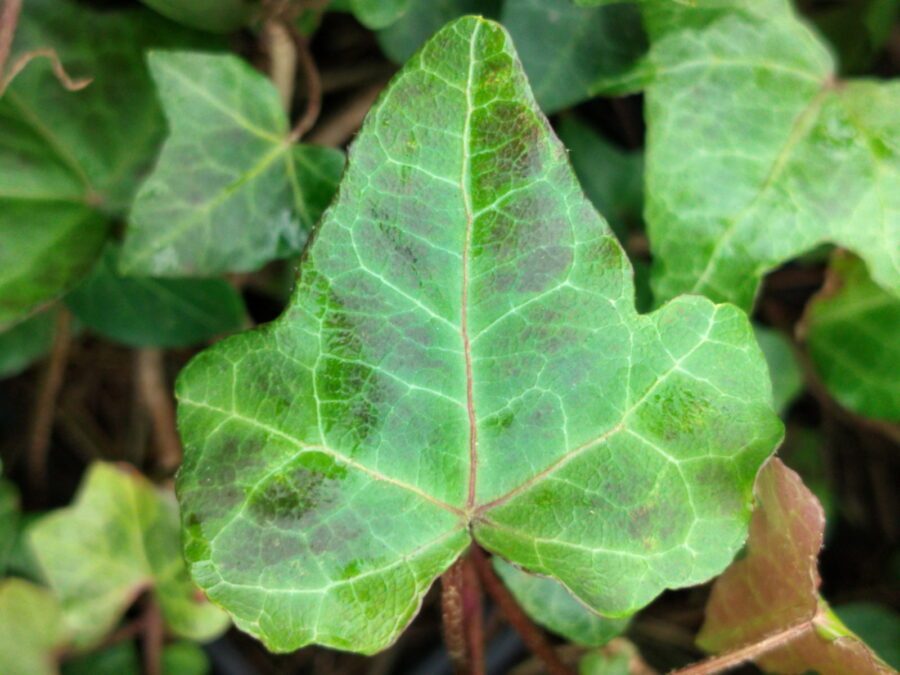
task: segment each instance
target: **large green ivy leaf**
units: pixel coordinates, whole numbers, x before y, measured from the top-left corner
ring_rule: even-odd
[[[595,80],[599,77],[614,78],[630,70],[647,48],[638,10],[630,4],[618,4],[612,7],[581,8],[566,0],[412,0],[409,10],[395,23],[379,33],[379,41],[388,56],[398,62],[404,62],[445,22],[471,12],[499,18],[512,36],[539,103],[548,114],[590,98]]]
[[[695,7],[666,3],[644,3],[643,9],[652,44],[648,70],[651,81],[645,93],[648,126],[646,218],[654,256],[654,290],[660,302],[682,292],[695,292],[750,308],[763,275],[776,266],[827,241],[852,249],[866,261],[876,282],[893,293],[900,293],[900,100],[900,82],[836,81],[834,63],[824,44],[794,14],[788,0],[719,0]]]
[[[900,299],[877,286],[869,277],[860,259],[847,256],[836,256],[832,259],[827,287],[807,306],[803,329],[810,357],[818,374],[832,395],[846,407],[862,415],[900,422],[900,385],[896,366],[900,363]]]
[[[58,671],[55,651],[66,643],[67,635],[58,602],[48,590],[21,579],[10,578],[0,581],[0,671],[7,675],[55,675]]]
[[[57,324],[57,308],[52,308],[46,311],[40,312],[29,318],[0,333],[0,378],[10,377],[23,371],[30,365],[49,351],[52,345],[55,328]]]
[[[53,48],[74,77],[92,77],[91,84],[79,92],[66,91],[58,82],[47,60],[36,60],[15,78],[0,100],[0,328],[23,319],[34,308],[59,295],[90,269],[105,240],[110,215],[119,214],[129,203],[137,181],[152,160],[163,131],[163,122],[143,60],[143,51],[150,45],[198,44],[198,36],[143,10],[100,12],[68,0],[30,0],[24,4],[13,47],[13,56],[39,48]]]
[[[171,130],[155,170],[138,191],[121,255],[120,268],[127,274],[151,276],[215,275],[227,271],[253,271],[272,259],[299,253],[311,228],[333,195],[343,164],[343,154],[334,149],[296,144],[288,137],[288,122],[273,84],[237,56],[174,52],[154,52],[147,57]]]
[[[122,277],[116,269],[118,248],[110,245],[89,277],[67,296],[66,303],[78,320],[86,327],[104,336],[131,346],[149,346],[170,347],[187,346],[241,328],[247,319],[241,296],[232,285],[221,279],[163,279],[148,277]]]
[[[30,544],[49,584],[59,598],[77,646],[87,646],[101,639],[116,623],[141,592],[153,592],[167,625],[174,634],[196,640],[210,639],[226,628],[227,617],[203,597],[191,583],[179,551],[178,515],[177,506],[171,494],[159,490],[134,471],[97,462],[89,470],[73,505],[47,515],[29,526]]]
[[[665,588],[699,583],[722,570],[745,538],[754,475],[781,435],[763,359],[742,311],[698,297],[681,298],[648,317],[635,312],[630,264],[609,228],[583,195],[563,149],[535,102],[506,31],[490,21],[467,16],[442,29],[398,75],[371,111],[354,144],[337,200],[325,215],[302,264],[297,287],[286,314],[268,327],[224,340],[194,359],[178,381],[179,421],[186,457],[177,484],[186,534],[185,553],[195,579],[244,628],[281,652],[313,642],[368,654],[388,646],[415,614],[428,587],[473,541],[529,571],[554,578],[603,615],[629,615]]]
[[[249,21],[258,3],[254,0],[142,0],[143,3],[169,18],[189,26],[215,32],[228,32],[238,29]]]
[[[609,619],[596,614],[576,599],[561,585],[552,579],[530,574],[499,558],[493,558],[494,568],[525,611],[537,622],[554,632],[578,644],[591,647],[602,646],[625,630],[629,622],[628,618]]]

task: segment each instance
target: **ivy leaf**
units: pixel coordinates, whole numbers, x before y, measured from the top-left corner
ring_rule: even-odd
[[[498,19],[504,0],[411,0],[408,9],[396,22],[376,32],[379,45],[387,56],[396,63],[404,63],[435,33],[447,23],[466,14],[479,14],[487,18]]]
[[[24,319],[36,308],[60,295],[90,269],[106,238],[110,217],[119,214],[129,203],[137,181],[161,138],[163,123],[143,61],[143,52],[149,45],[202,44],[193,32],[180,29],[146,11],[95,11],[69,0],[29,0],[23,7],[13,46],[13,56],[39,48],[53,48],[75,77],[88,76],[93,82],[81,91],[69,92],[60,85],[46,60],[35,60],[15,78],[0,101],[0,329]]]
[[[889,673],[890,669],[841,623],[818,593],[820,582],[816,559],[822,546],[825,521],[821,506],[798,475],[773,458],[760,472],[756,488],[759,503],[751,521],[747,555],[732,565],[715,583],[706,611],[706,619],[698,637],[698,644],[710,652],[721,652],[765,641],[775,647],[755,659],[764,671],[776,673],[818,672],[822,675],[839,675],[845,673]]]
[[[774,407],[780,414],[784,414],[788,407],[803,390],[803,379],[799,364],[792,350],[790,340],[784,335],[773,329],[755,325],[754,330],[756,338],[765,356],[772,383]]]
[[[412,0],[409,9],[398,21],[378,33],[378,39],[386,54],[398,63],[404,62],[443,24],[472,11],[493,18],[498,16],[513,38],[539,104],[548,114],[583,101],[591,96],[597,77],[614,78],[631,69],[647,49],[638,10],[629,4],[590,9],[577,7],[569,0],[417,0]]]
[[[896,367],[900,360],[900,345],[897,340],[900,329],[900,299],[877,286],[869,277],[862,262],[854,257],[838,255],[832,258],[826,288],[808,304],[802,327],[810,357],[818,374],[831,394],[845,407],[865,416],[900,422],[900,389],[897,385]]]
[[[191,27],[221,33],[227,33],[238,29],[249,21],[257,4],[256,0],[140,0],[145,4],[168,18]]]
[[[0,378],[10,377],[21,373],[35,361],[44,356],[51,349],[57,320],[57,307],[36,314],[0,334]]]
[[[20,498],[18,490],[14,484],[4,479],[0,479],[0,575],[5,575],[9,558],[17,539],[20,519]]]
[[[578,644],[590,647],[602,646],[625,630],[629,622],[627,618],[611,619],[598,615],[576,599],[560,584],[552,579],[530,574],[495,556],[493,560],[494,568],[525,611],[536,621],[548,629]]]
[[[100,651],[92,651],[63,663],[62,675],[142,675],[143,671],[139,654],[134,641],[112,645]],[[210,664],[202,648],[196,644],[186,641],[180,641],[164,646],[161,655],[161,672],[167,675],[210,675]]]
[[[120,268],[125,274],[149,276],[212,276],[226,271],[253,271],[272,259],[300,253],[311,228],[333,195],[343,164],[343,154],[334,149],[296,144],[289,138],[288,122],[274,85],[237,56],[179,52],[151,52],[147,58],[171,130],[153,174],[143,184],[135,200],[121,255]]]
[[[135,472],[109,464],[95,463],[88,471],[73,505],[47,515],[29,526],[29,536],[31,546],[50,586],[60,599],[67,622],[73,630],[75,646],[83,647],[94,644],[112,628],[142,591],[154,593],[169,629],[178,636],[196,640],[212,639],[227,627],[227,617],[198,593],[189,578],[179,552],[178,515],[176,503],[170,494],[160,491]]]
[[[649,60],[652,80],[645,94],[648,135],[646,181],[648,199],[645,212],[654,258],[654,292],[660,302],[685,291],[751,308],[762,276],[769,270],[827,241],[849,248],[864,258],[876,283],[895,294],[900,294],[900,135],[900,82],[835,81],[835,65],[825,45],[793,12],[788,0],[729,0],[711,8],[682,7],[672,3],[644,3],[643,9],[652,44]]]
[[[122,277],[116,269],[117,248],[110,245],[90,276],[66,298],[66,304],[83,325],[108,338],[136,347],[148,346],[169,347],[188,346],[240,328],[247,321],[241,295],[223,279],[163,279],[148,277]]]
[[[636,647],[630,642],[622,638],[616,638],[603,648],[592,651],[583,657],[579,664],[579,675],[656,675],[656,671],[651,668],[645,663]]]
[[[238,625],[280,652],[315,643],[366,653],[385,648],[414,616],[429,585],[475,540],[486,548],[531,572],[554,578],[597,612],[614,617],[633,613],[665,588],[695,584],[720,572],[744,542],[754,476],[781,436],[764,362],[742,311],[698,297],[681,298],[648,317],[636,313],[630,263],[612,233],[581,192],[563,148],[535,103],[508,36],[498,24],[470,16],[444,27],[401,71],[370,112],[353,146],[338,198],[325,215],[301,265],[299,281],[287,311],[272,325],[222,341],[193,360],[178,381],[179,423],[186,453],[177,486],[186,533],[185,554],[196,582],[231,613]]]
[[[619,3],[605,7],[585,8],[574,5],[571,0],[506,0],[500,18],[517,45],[519,54],[533,88],[535,97],[545,112],[549,114],[591,98],[595,79],[614,78],[630,70],[647,49],[639,10],[630,3]]]
[[[412,0],[349,0],[349,5],[357,19],[364,25],[372,30],[383,28],[397,21],[407,10]]]
[[[0,581],[0,625],[4,626],[0,634],[0,670],[6,675],[54,675],[58,672],[55,651],[66,643],[66,630],[58,603],[48,590],[21,579],[10,578]]]
[[[900,666],[900,615],[886,606],[873,603],[860,602],[845,604],[834,607],[834,611],[845,626],[861,638],[882,658],[896,671]]]
[[[569,150],[572,164],[586,194],[599,212],[605,217],[621,242],[625,243],[629,229],[641,224],[643,201],[643,156],[639,153],[621,151],[603,138],[589,126],[573,117],[565,117],[559,125],[559,136]]]

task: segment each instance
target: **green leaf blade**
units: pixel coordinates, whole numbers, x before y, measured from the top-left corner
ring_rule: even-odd
[[[274,258],[300,253],[309,231],[332,196],[344,161],[338,150],[294,145],[288,137],[288,125],[275,86],[237,57],[184,52],[153,52],[147,58],[172,130],[154,172],[143,185],[136,198],[122,252],[120,267],[123,273],[148,276],[211,276],[225,271],[253,271]]]
[[[299,281],[288,310],[272,325],[221,342],[192,361],[178,381],[179,424],[187,455],[178,483],[189,561],[195,579],[249,631],[280,651],[314,642],[371,654],[392,642],[410,619],[430,584],[468,545],[472,537],[514,563],[555,577],[598,611],[626,613],[668,586],[708,577],[724,567],[744,539],[754,473],[780,437],[764,362],[746,318],[738,309],[697,298],[679,300],[651,317],[636,313],[629,262],[608,227],[583,195],[561,145],[538,107],[505,30],[491,22],[469,16],[444,27],[400,72],[369,114],[350,151],[349,169],[301,265]],[[580,445],[615,458],[581,468],[586,480],[601,483],[611,467],[607,492],[628,490],[622,483],[634,479],[649,493],[660,480],[674,487],[669,518],[686,517],[674,527],[681,551],[600,589],[597,575],[579,581],[587,561],[615,541],[639,560],[665,556],[671,522],[664,520],[661,497],[641,525],[619,520],[604,532],[585,531],[595,518],[587,489],[562,489],[555,504],[527,504],[531,487],[547,489]],[[673,463],[644,448],[645,467],[629,463],[630,433],[642,433],[677,458]],[[546,566],[534,553],[546,538],[574,541],[578,545]],[[503,534],[510,518],[525,529],[516,541]],[[710,557],[694,564],[688,545]]]

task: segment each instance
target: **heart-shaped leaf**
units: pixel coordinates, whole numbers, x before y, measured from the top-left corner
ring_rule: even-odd
[[[898,296],[900,289],[900,82],[836,81],[834,62],[825,44],[794,13],[789,0],[730,0],[710,6],[681,6],[667,1],[642,5],[652,46],[648,62],[651,82],[646,91],[648,135],[646,181],[648,199],[645,212],[654,260],[654,292],[661,302],[683,292],[702,293],[715,300],[728,300],[748,309],[753,303],[764,273],[826,241],[851,249],[865,260],[876,283]]]
[[[227,617],[198,593],[188,577],[179,550],[177,506],[171,494],[158,490],[138,474],[113,465],[96,463],[89,470],[73,505],[49,514],[29,526],[28,534],[32,549],[49,584],[59,598],[68,624],[72,628],[75,646],[84,647],[94,644],[110,630],[141,592],[153,592],[169,629],[177,635],[197,640],[211,639],[227,627]]]
[[[127,274],[150,276],[207,276],[229,271],[250,271],[275,258],[300,253],[310,229],[332,197],[343,166],[343,154],[336,149],[296,144],[288,136],[288,124],[275,85],[237,56],[178,52],[151,52],[148,60],[171,130],[153,174],[143,184],[135,200],[121,255],[120,268]]]
[[[474,540],[529,571],[552,577],[601,614],[626,616],[667,588],[697,583],[721,572],[744,541],[754,476],[781,436],[764,361],[742,311],[698,297],[680,298],[648,317],[636,313],[630,264],[612,233],[582,193],[562,147],[537,106],[506,32],[491,21],[466,16],[444,28],[400,72],[370,113],[354,145],[336,202],[326,213],[305,258],[290,307],[275,324],[222,341],[193,360],[178,381],[179,423],[187,455],[177,483],[186,534],[185,552],[195,579],[244,628],[276,650],[291,650],[312,642],[371,654],[391,643],[416,612],[428,587]]]

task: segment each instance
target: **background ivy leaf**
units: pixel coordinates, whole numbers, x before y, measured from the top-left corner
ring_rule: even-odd
[[[616,638],[603,648],[591,651],[582,658],[579,664],[578,675],[656,675],[656,671],[649,667],[642,659],[640,653],[632,643],[623,638]]]
[[[625,244],[629,229],[637,228],[642,223],[643,193],[643,157],[641,153],[622,151],[603,138],[589,126],[574,117],[564,117],[558,128],[559,137],[570,151],[570,159],[584,191],[596,208],[606,219],[620,241]]]
[[[502,22],[513,38],[539,104],[549,114],[591,98],[594,81],[599,78],[613,78],[630,69],[647,49],[638,9],[632,3],[619,3],[608,6],[591,8],[578,7],[569,0],[505,0],[501,16]]]
[[[67,296],[66,304],[84,326],[108,338],[135,347],[151,346],[166,347],[188,346],[241,328],[246,323],[246,314],[241,296],[231,284],[221,279],[164,279],[148,277],[121,276],[116,269],[118,248],[110,245],[89,277]]]
[[[755,659],[762,669],[773,673],[795,673],[813,670],[823,675],[840,675],[846,673],[890,673],[890,668],[874,655],[863,642],[841,623],[818,593],[820,582],[816,561],[822,545],[825,521],[821,506],[797,475],[775,458],[761,470],[756,487],[758,506],[752,518],[746,556],[736,562],[715,582],[706,610],[706,619],[698,637],[698,644],[710,652],[721,652],[753,644],[763,639],[771,639],[790,630],[795,631],[781,645]]]
[[[343,166],[343,155],[337,149],[295,144],[288,136],[288,124],[275,85],[237,56],[179,52],[153,52],[147,57],[171,130],[156,167],[136,196],[121,255],[120,268],[125,274],[149,276],[207,276],[229,271],[255,270],[272,259],[300,253],[311,228],[332,197]]]
[[[134,642],[126,642],[113,645],[102,650],[90,652],[66,661],[62,668],[62,675],[142,675],[143,671],[140,656]],[[161,655],[161,672],[165,675],[207,675],[210,671],[209,661],[201,647],[188,641],[180,641],[164,646]]]
[[[548,114],[583,101],[591,96],[597,77],[615,78],[630,70],[647,49],[638,10],[630,4],[620,3],[612,7],[582,8],[567,0],[412,0],[408,10],[398,21],[378,32],[378,40],[387,55],[398,63],[404,62],[436,31],[447,22],[470,12],[499,19],[512,36],[539,103]]]
[[[756,338],[766,358],[772,384],[774,408],[782,415],[786,412],[787,408],[804,389],[802,373],[792,349],[791,342],[787,337],[776,330],[755,324],[754,329]]]
[[[499,558],[493,558],[494,568],[525,611],[539,624],[575,643],[590,647],[598,647],[607,643],[626,629],[629,622],[628,618],[610,619],[593,612],[575,598],[559,583],[549,578],[530,574]]]
[[[20,498],[18,490],[14,484],[4,479],[0,479],[0,576],[6,573],[8,559],[11,553],[18,534],[20,517]]]
[[[38,313],[7,330],[0,333],[0,378],[17,375],[48,352],[52,345],[57,319],[58,308],[52,308]]]
[[[839,605],[833,608],[835,613],[846,627],[862,639],[882,658],[895,670],[900,668],[900,615],[886,606],[874,603],[857,602]]]
[[[29,537],[31,546],[50,586],[60,599],[67,622],[74,632],[74,645],[84,647],[96,643],[112,628],[142,591],[152,592],[160,606],[166,625],[176,635],[196,640],[212,639],[227,627],[227,617],[198,593],[188,577],[179,552],[178,515],[177,506],[171,495],[157,489],[138,473],[113,465],[96,462],[89,470],[72,506],[51,513],[29,526]]]
[[[665,588],[697,583],[721,571],[744,541],[754,475],[781,436],[764,362],[743,312],[699,297],[681,298],[648,317],[635,312],[630,264],[610,230],[583,195],[563,149],[535,102],[509,39],[498,24],[469,16],[444,27],[400,72],[370,112],[354,144],[337,200],[324,216],[300,269],[300,279],[287,311],[271,326],[224,340],[194,359],[178,379],[177,392],[185,461],[177,485],[185,530],[185,553],[195,580],[248,631],[279,652],[313,642],[368,654],[390,645],[415,613],[430,584],[475,540],[517,565],[560,581],[584,602],[605,615],[629,615]]]
[[[897,385],[897,365],[900,361],[900,345],[897,338],[900,333],[900,299],[877,286],[868,275],[863,262],[851,256],[837,255],[832,258],[827,285],[807,306],[802,329],[810,357],[818,374],[829,391],[843,406],[862,415],[892,421],[900,421],[900,389]]]
[[[793,12],[788,0],[729,0],[711,7],[695,8],[668,3],[644,3],[643,10],[653,46],[649,57],[655,74],[645,96],[648,131],[646,183],[648,199],[645,212],[654,258],[654,291],[660,302],[683,292],[700,292],[716,300],[730,300],[747,309],[753,304],[762,274],[826,241],[849,248],[864,258],[876,282],[894,294],[900,293],[900,121],[900,82],[835,81],[835,66],[825,45]]]
[[[91,77],[91,85],[74,93],[62,88],[45,60],[36,60],[15,78],[0,101],[0,329],[22,320],[38,306],[60,295],[90,269],[106,238],[110,216],[118,214],[128,205],[139,177],[144,172],[163,133],[163,123],[143,61],[143,51],[150,45],[213,44],[144,10],[96,11],[68,0],[30,0],[24,4],[13,46],[13,56],[38,48],[53,48],[74,77]]]
[[[0,670],[6,675],[54,675],[58,672],[55,650],[66,643],[66,630],[58,603],[48,590],[24,580],[9,578],[0,581],[0,625],[4,626],[0,634]]]
[[[239,29],[249,21],[258,4],[255,0],[140,0],[145,4],[168,18],[191,27],[216,32],[226,33]]]
[[[354,14],[361,23],[371,29],[378,29],[389,25],[399,19],[407,10],[412,0],[349,0],[349,5]]]

